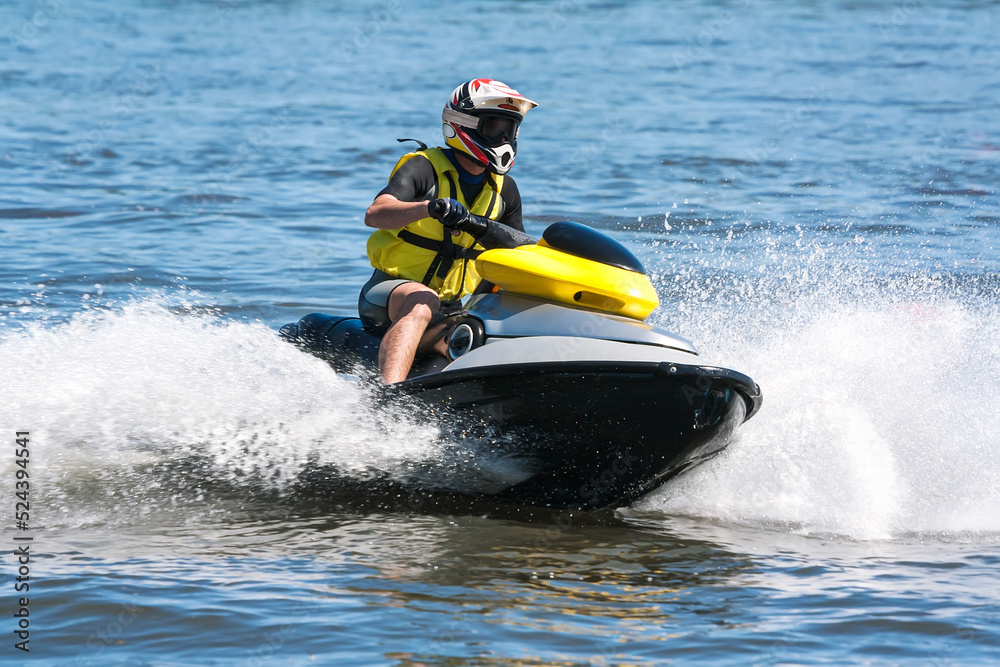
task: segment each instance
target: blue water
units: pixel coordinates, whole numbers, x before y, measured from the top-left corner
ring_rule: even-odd
[[[1000,265],[999,6],[993,3],[735,1],[707,3],[520,1],[419,2],[7,0],[0,8],[0,424],[3,447],[1,662],[80,665],[315,664],[349,665],[984,664],[1000,662]],[[440,109],[454,85],[479,75],[499,78],[540,103],[523,124],[514,175],[523,197],[528,231],[538,235],[551,220],[576,219],[611,233],[646,262],[663,304],[651,321],[694,341],[708,360],[749,373],[763,388],[765,404],[724,455],[613,515],[479,516],[416,498],[364,509],[296,493],[309,463],[332,464],[359,480],[420,478],[481,489],[518,472],[448,441],[418,416],[376,411],[366,390],[275,338],[274,328],[313,310],[349,314],[368,271],[362,215],[410,137],[438,142]],[[31,654],[15,650],[15,486],[14,433],[31,432]]]

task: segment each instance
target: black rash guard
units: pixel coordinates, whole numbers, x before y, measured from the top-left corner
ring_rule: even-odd
[[[399,200],[408,202],[425,200],[429,201],[437,198],[437,176],[431,162],[421,154],[406,161],[392,176],[388,185],[376,195],[389,194]],[[523,232],[521,197],[515,182],[510,176],[505,176],[500,195],[503,207],[502,212],[497,221],[519,231]],[[467,182],[468,175],[458,166],[460,176],[459,183],[466,202],[475,202],[488,175],[484,174],[480,182]]]

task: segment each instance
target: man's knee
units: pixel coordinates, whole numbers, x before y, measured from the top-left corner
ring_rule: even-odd
[[[402,316],[408,316],[420,320],[425,326],[429,324],[439,307],[439,303],[436,298],[433,299],[421,296],[413,299],[407,303],[407,307],[404,307],[404,312]]]
[[[393,322],[407,316],[412,316],[428,323],[440,308],[440,299],[436,292],[416,282],[415,287],[401,286],[394,291],[390,297],[388,311]]]

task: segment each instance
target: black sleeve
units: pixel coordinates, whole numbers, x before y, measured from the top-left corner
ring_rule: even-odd
[[[487,231],[476,240],[487,249],[500,248],[508,248],[537,243],[535,239],[524,232],[522,217],[522,208],[520,195],[515,181],[509,177],[505,177],[500,195],[504,204],[504,213],[497,221],[487,220]]]
[[[524,233],[522,218],[522,208],[520,195],[515,180],[506,176],[500,195],[504,205],[504,213],[496,222],[488,221],[488,232],[478,241],[488,248],[511,247],[534,243],[535,239]],[[416,156],[403,164],[392,176],[388,185],[376,195],[389,194],[401,201],[417,201],[434,199],[437,195],[437,175],[429,160],[423,156]]]
[[[389,194],[401,201],[411,202],[432,199],[436,197],[436,187],[437,183],[435,171],[429,160],[421,154],[406,161],[392,176],[388,185],[376,195]]]
[[[501,195],[504,205],[504,213],[498,221],[523,233],[524,229],[522,219],[522,209],[521,198],[516,184],[514,180],[508,176],[504,180]]]
[[[477,236],[477,242],[487,249],[502,248],[512,248],[524,245],[534,244],[538,241],[524,232],[515,229],[499,222],[482,218],[486,223],[486,231],[482,234]]]

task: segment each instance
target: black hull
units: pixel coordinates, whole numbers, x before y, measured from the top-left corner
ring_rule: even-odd
[[[449,372],[406,381],[392,389],[418,399],[440,415],[460,417],[463,437],[504,434],[497,446],[507,455],[529,460],[538,472],[535,476],[494,496],[497,501],[586,510],[626,505],[678,474],[714,456],[727,446],[736,428],[744,422],[758,392],[750,379],[724,369],[664,364],[576,363],[515,365],[471,373]]]
[[[566,509],[593,510],[627,505],[677,475],[714,456],[727,446],[736,428],[760,407],[760,391],[749,377],[727,369],[662,362],[567,362],[527,363],[431,373],[382,389],[386,401],[414,401],[437,423],[454,430],[456,437],[487,442],[497,453],[522,460],[535,474],[526,480],[483,498],[505,503]],[[344,370],[352,365],[367,365],[373,358],[372,340],[352,321],[338,318],[304,321],[284,328],[281,334]],[[354,349],[344,350],[343,341],[348,340]]]

